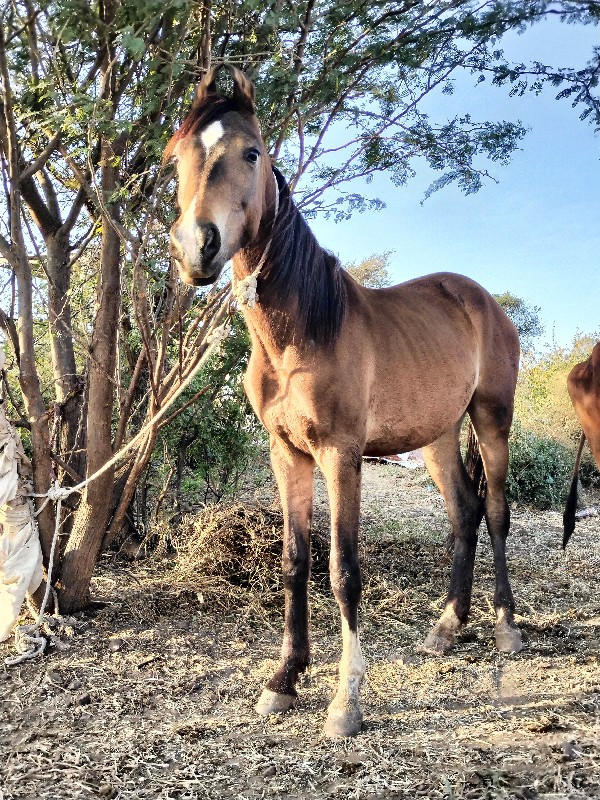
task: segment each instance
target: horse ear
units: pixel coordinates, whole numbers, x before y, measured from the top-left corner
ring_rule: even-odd
[[[254,101],[255,93],[253,84],[241,70],[233,66],[229,65],[230,70],[234,85],[233,96],[234,101],[254,114],[255,108]]]
[[[224,63],[220,63],[209,70],[201,80],[197,86],[195,99],[193,105],[195,107],[201,104],[209,94],[213,94],[217,93],[217,87],[216,83],[218,74],[222,68],[226,68],[231,75],[233,82],[233,100],[240,106],[254,113],[255,109],[254,104],[254,87],[252,83],[241,70],[230,64]]]
[[[197,86],[195,97],[193,104],[194,107],[200,105],[206,98],[208,94],[215,93],[217,92],[216,81],[218,73],[224,65],[222,64],[218,64],[209,70],[208,70]]]

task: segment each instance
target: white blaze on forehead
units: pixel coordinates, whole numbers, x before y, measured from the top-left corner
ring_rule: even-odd
[[[224,129],[221,121],[217,120],[209,125],[201,134],[200,138],[207,155],[214,146],[224,134]]]

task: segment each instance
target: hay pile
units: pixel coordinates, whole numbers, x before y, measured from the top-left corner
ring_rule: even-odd
[[[232,506],[210,505],[196,515],[186,517],[172,539],[177,552],[177,562],[175,568],[175,583],[197,592],[202,601],[211,607],[225,609],[254,605],[270,609],[274,607],[280,608],[283,589],[281,563],[282,549],[283,515],[281,511],[272,507],[236,504]],[[317,528],[312,535],[312,582],[316,592],[329,592],[328,560],[329,556],[329,536]]]
[[[231,506],[209,505],[198,514],[185,517],[178,531],[170,534],[177,553],[174,569],[173,584],[197,595],[198,599],[209,608],[228,610],[241,608],[280,613],[283,601],[283,584],[281,564],[283,525],[283,515],[280,509],[272,506],[237,504]],[[397,534],[391,532],[374,537],[361,536],[360,555],[363,589],[362,602],[380,617],[397,617],[399,608],[407,599],[406,589],[436,580],[444,581],[448,568],[448,556],[436,542],[416,542],[411,539],[400,540]],[[329,554],[330,542],[327,514],[320,514],[313,528],[311,545],[312,561],[310,590],[312,596],[313,614],[323,611],[330,613],[334,604],[329,577]]]

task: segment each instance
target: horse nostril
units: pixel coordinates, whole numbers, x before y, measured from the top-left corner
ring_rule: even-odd
[[[221,245],[220,234],[217,226],[212,223],[206,223],[203,227],[204,239],[202,249],[204,259],[209,263],[216,255],[219,251]]]

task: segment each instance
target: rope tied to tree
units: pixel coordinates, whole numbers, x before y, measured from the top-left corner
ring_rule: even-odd
[[[41,632],[42,626],[49,623],[50,616],[46,614],[46,609],[51,593],[54,599],[55,612],[52,618],[55,623],[64,624],[64,619],[58,614],[58,599],[52,583],[52,577],[56,548],[62,525],[61,517],[63,501],[72,494],[81,491],[118,462],[141,438],[147,434],[188,387],[213,353],[229,333],[229,321],[221,322],[224,315],[228,313],[228,303],[224,302],[222,307],[213,320],[206,336],[206,349],[196,364],[165,404],[141,430],[107,462],[87,479],[72,487],[64,487],[57,481],[43,494],[29,493],[27,497],[45,499],[32,518],[37,526],[35,519],[50,502],[56,502],[55,517],[55,526],[46,573],[46,586],[43,599],[34,623],[16,625],[14,642],[17,655],[5,659],[6,666],[14,666],[43,654],[47,645],[47,639]]]

